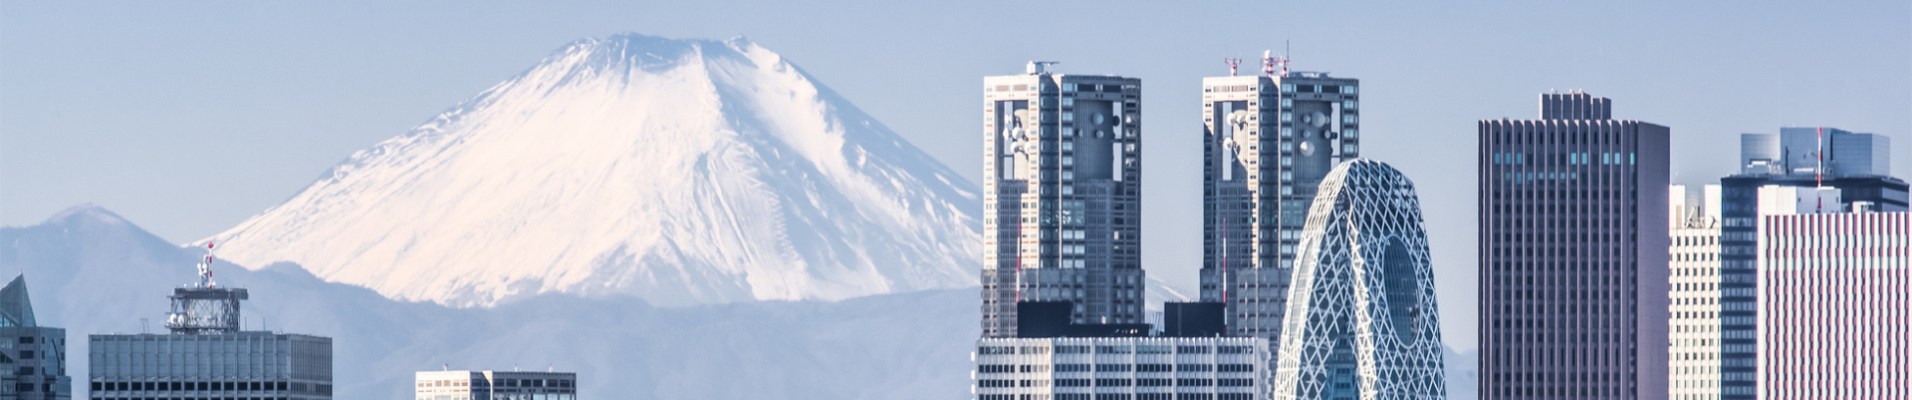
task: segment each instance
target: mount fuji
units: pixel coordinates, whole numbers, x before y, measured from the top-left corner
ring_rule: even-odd
[[[407,133],[358,152],[287,201],[213,237],[221,258],[255,268],[279,262],[297,263],[323,280],[367,287],[392,299],[433,302],[458,307],[485,307],[548,293],[598,297],[634,296],[656,305],[674,306],[760,300],[837,300],[875,294],[974,286],[980,262],[979,189],[910,144],[778,54],[746,40],[680,40],[625,34],[571,43],[522,74],[494,86]]]

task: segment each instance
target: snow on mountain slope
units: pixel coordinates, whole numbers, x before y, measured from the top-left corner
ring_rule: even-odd
[[[745,40],[677,40],[628,34],[574,42],[519,76],[499,84],[408,133],[359,152],[288,201],[210,239],[222,243],[222,257],[254,268],[283,260],[300,264],[324,280],[368,287],[390,298],[483,307],[542,293],[637,296],[657,305],[680,305],[755,300],[841,299],[873,294],[975,285],[980,261],[979,192],[974,185],[914,147],[777,54]]]
[[[753,302],[656,308],[630,297],[588,298],[554,293],[487,308],[450,308],[439,304],[395,301],[358,286],[323,281],[293,264],[277,264],[250,271],[221,261],[212,267],[221,285],[248,288],[251,298],[243,306],[247,329],[323,335],[333,339],[336,399],[411,399],[413,372],[441,368],[556,370],[580,373],[580,398],[665,399],[887,399],[964,397],[969,383],[969,353],[979,332],[978,290],[964,288],[877,295],[842,301]],[[194,264],[201,249],[176,247],[99,207],[83,206],[66,211],[37,226],[0,228],[0,265],[24,273],[40,324],[67,328],[67,373],[75,378],[74,398],[87,398],[88,334],[140,332],[143,318],[159,333],[171,288],[194,280]]]

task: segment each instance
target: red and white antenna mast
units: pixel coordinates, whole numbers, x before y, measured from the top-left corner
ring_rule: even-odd
[[[1225,63],[1229,66],[1230,76],[1237,76],[1237,68],[1238,64],[1243,60],[1239,58],[1225,58]]]
[[[199,287],[205,288],[215,287],[216,283],[213,279],[210,267],[214,260],[213,251],[215,246],[213,242],[209,241],[206,245],[206,254],[198,266],[199,282]]]
[[[1271,50],[1265,50],[1263,59],[1264,67],[1262,71],[1264,75],[1273,76],[1287,77],[1289,72],[1288,64],[1292,61],[1284,55],[1283,57],[1274,57]],[[1276,64],[1280,64],[1279,75],[1276,75]]]

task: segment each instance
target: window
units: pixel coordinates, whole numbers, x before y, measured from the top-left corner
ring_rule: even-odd
[[[33,359],[35,356],[34,351],[28,350],[24,350],[20,352],[20,359]]]
[[[1358,123],[1358,116],[1350,114],[1348,115],[1343,115],[1343,123],[1347,124]]]
[[[24,344],[29,344],[34,343],[33,337],[29,336],[19,337],[19,343]]]
[[[1292,99],[1286,98],[1285,98],[1281,100],[1280,105],[1285,108],[1292,107],[1293,103]]]
[[[1349,128],[1344,130],[1344,136],[1351,139],[1354,138],[1358,138],[1358,130],[1353,128]]]
[[[1282,91],[1285,92],[1294,92],[1296,88],[1294,84],[1283,84],[1282,87]]]
[[[1353,94],[1357,94],[1356,86],[1341,86],[1340,92],[1343,94],[1347,94],[1351,95]]]
[[[1292,128],[1288,127],[1282,127],[1280,130],[1281,137],[1288,138],[1293,136]]]
[[[1354,110],[1352,109],[1357,109],[1357,102],[1354,100],[1343,100],[1343,109]]]
[[[1072,97],[1065,97],[1061,99],[1061,106],[1066,107],[1072,107],[1074,102]]]

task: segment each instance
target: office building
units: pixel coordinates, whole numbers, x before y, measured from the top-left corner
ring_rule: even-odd
[[[71,381],[66,370],[66,333],[63,328],[39,326],[35,317],[23,273],[0,290],[0,371],[7,371],[0,375],[0,400],[62,400],[71,398]]]
[[[1140,79],[1115,76],[1058,74],[1048,71],[1049,62],[1031,62],[1025,74],[984,78],[984,254],[982,277],[982,331],[984,337],[1017,337],[1019,302],[1067,302],[1066,324],[1143,324],[1145,278],[1140,263],[1140,194],[1141,182]]]
[[[1741,138],[1740,173],[1721,179],[1722,193],[1721,261],[1722,275],[1722,315],[1721,340],[1724,346],[1719,367],[1722,371],[1722,400],[1751,400],[1756,398],[1756,331],[1756,220],[1759,215],[1780,211],[1762,209],[1759,193],[1766,186],[1838,189],[1845,203],[1837,213],[1852,209],[1893,212],[1907,210],[1907,182],[1889,175],[1889,138],[1882,135],[1849,132],[1827,127],[1781,128],[1779,134],[1743,134]]]
[[[1268,340],[1256,338],[1205,337],[1201,338],[1102,338],[981,338],[972,356],[976,363],[972,391],[976,400],[1166,400],[1189,399],[1218,400],[1267,400],[1269,376],[1266,361],[1270,356]]]
[[[415,373],[415,400],[576,400],[577,374],[568,372],[539,372],[446,370],[442,371],[419,371]]]
[[[170,334],[97,334],[89,336],[89,383],[91,399],[238,399],[327,400],[333,397],[331,339],[320,336],[241,330],[241,301],[250,298],[247,289],[222,287],[212,280],[208,267],[213,260],[210,252],[199,266],[199,281],[174,290],[166,324]]]
[[[1912,399],[1912,213],[1776,213],[1763,208],[1757,224],[1758,305],[1757,312],[1756,398],[1781,400],[1800,399]],[[1780,201],[1794,200],[1797,196],[1775,196]]]
[[[1318,185],[1334,166],[1359,155],[1359,80],[1314,72],[1275,73],[1271,65],[1262,76],[1207,77],[1203,79],[1203,135],[1204,177],[1203,259],[1200,281],[1200,301],[1225,303],[1229,336],[1260,336],[1271,340],[1279,338],[1295,250]]]
[[[1721,190],[1718,185],[1692,187],[1673,185],[1670,189],[1669,227],[1671,231],[1670,258],[1670,362],[1671,378],[1669,382],[1670,400],[1716,400],[1720,398],[1720,370],[1718,366],[1722,349],[1720,339],[1720,260],[1719,255]]]
[[[1301,237],[1290,299],[1291,305],[1279,343],[1274,399],[1445,399],[1444,358],[1428,244],[1417,196],[1412,182],[1387,164],[1364,159],[1343,162],[1324,178]]]
[[[1581,398],[1586,399],[1664,399],[1668,394],[1669,255],[1668,208],[1668,128],[1646,122],[1611,119],[1611,101],[1581,93],[1540,95],[1540,120],[1480,120],[1478,157],[1480,390],[1481,399]]]

